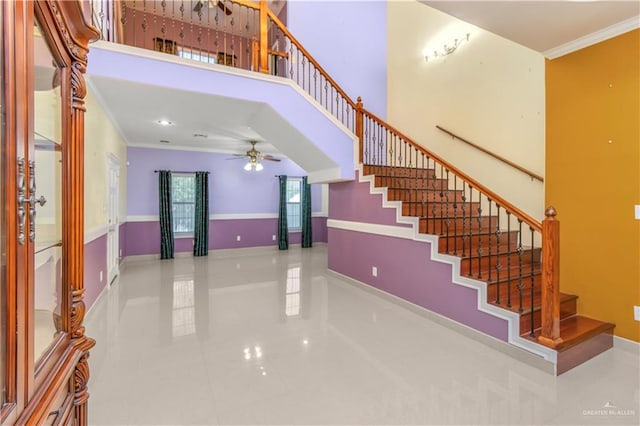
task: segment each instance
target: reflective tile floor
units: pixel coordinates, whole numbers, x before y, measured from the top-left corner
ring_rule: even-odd
[[[87,334],[98,341],[91,354],[89,424],[134,425],[292,424],[341,425],[382,424],[590,425],[611,424],[639,424],[639,356],[617,347],[559,377],[548,375],[326,273],[326,245],[309,249],[293,248],[287,252],[270,250],[217,253],[205,258],[180,258],[169,261],[136,261],[128,263],[118,280],[105,292],[87,316]]]

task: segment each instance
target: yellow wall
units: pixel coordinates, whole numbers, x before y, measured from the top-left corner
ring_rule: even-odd
[[[578,294],[579,298],[578,313],[616,324],[616,335],[640,342],[640,323],[633,320],[633,305],[640,305],[640,220],[634,220],[634,204],[640,204],[640,61],[640,30],[635,30],[546,63],[546,204],[556,206],[561,226],[561,291]]]
[[[113,154],[120,162],[120,200],[119,204],[120,210],[120,222],[124,222],[126,215],[126,144],[116,128],[112,124],[101,105],[95,98],[89,90],[85,99],[87,111],[85,115],[85,231],[91,231],[108,223],[108,156]]]

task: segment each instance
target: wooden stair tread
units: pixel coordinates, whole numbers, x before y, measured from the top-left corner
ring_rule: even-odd
[[[609,323],[578,315],[560,320],[560,337],[563,341],[555,346],[548,346],[560,352],[573,347],[591,338],[603,333],[612,333],[616,325]],[[535,331],[535,339],[526,337],[542,345],[537,339],[540,334],[541,328]]]

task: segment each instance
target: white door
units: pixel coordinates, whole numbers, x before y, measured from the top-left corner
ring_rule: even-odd
[[[108,173],[108,223],[107,246],[107,259],[108,281],[110,284],[119,273],[119,178],[120,164],[117,158],[110,156],[108,162],[109,162]]]

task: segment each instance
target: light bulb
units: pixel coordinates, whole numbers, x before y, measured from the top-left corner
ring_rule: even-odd
[[[261,163],[257,163],[257,165],[255,167],[256,171],[262,171],[264,168],[262,164]]]
[[[247,162],[245,166],[244,165],[244,170],[247,171],[251,171],[252,167],[251,162]]]

